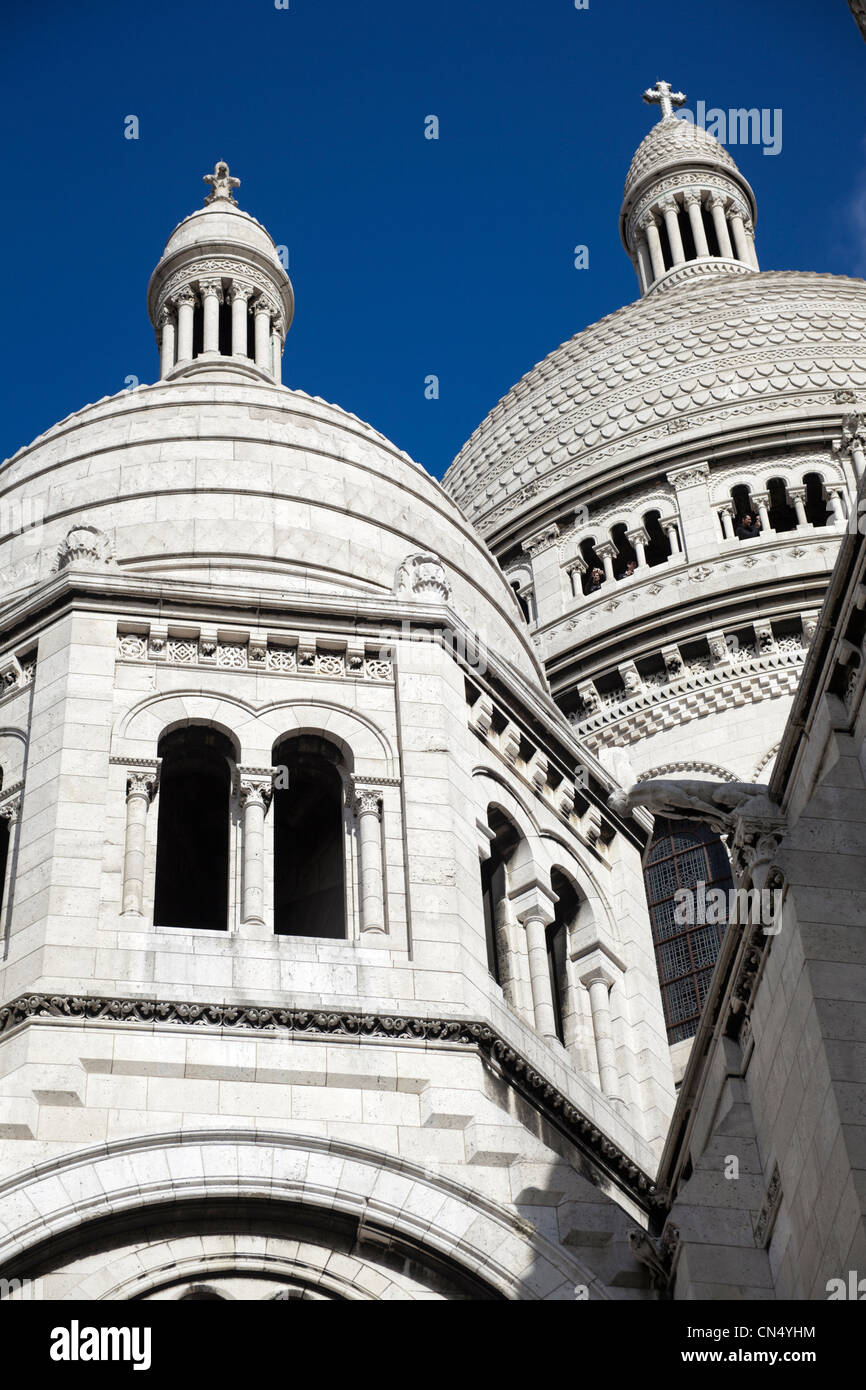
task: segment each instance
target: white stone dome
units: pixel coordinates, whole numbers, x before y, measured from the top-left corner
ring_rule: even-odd
[[[720,433],[782,427],[787,419],[801,421],[805,414],[841,425],[846,398],[866,394],[866,281],[812,273],[767,272],[688,279],[626,306],[574,336],[532,369],[494,408],[461,450],[442,481],[473,523],[488,537],[501,536],[511,521],[563,493],[654,459],[669,468],[685,450],[713,452]]]
[[[361,621],[392,621],[396,572],[411,553],[433,552],[443,564],[457,618],[537,685],[544,682],[514,594],[492,557],[438,482],[369,425],[332,404],[277,385],[237,383],[218,374],[142,387],[97,402],[66,418],[13,456],[0,470],[1,495],[7,506],[44,514],[43,527],[0,538],[0,569],[7,577],[5,603],[23,601],[65,561],[87,527],[99,538],[97,568],[121,579],[126,574],[199,586],[229,586],[245,604],[296,594],[303,603],[334,596],[343,610],[348,599]]]
[[[276,266],[280,265],[274,242],[264,226],[247,212],[223,199],[197,209],[178,224],[169,237],[161,259],[171,256],[176,252],[217,242],[225,241],[257,251],[271,259]]]
[[[636,150],[625,180],[624,198],[628,199],[646,182],[674,169],[681,169],[686,165],[708,166],[727,172],[739,173],[735,161],[725,148],[703,128],[683,118],[671,115],[654,125]]]

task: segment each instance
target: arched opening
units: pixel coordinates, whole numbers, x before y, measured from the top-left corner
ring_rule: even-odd
[[[807,520],[813,527],[821,527],[827,524],[830,513],[826,500],[823,479],[816,473],[812,472],[804,476],[803,481],[806,490],[805,503],[805,509]]]
[[[702,201],[701,208],[701,214],[709,251],[711,257],[720,257],[721,251],[712,214],[708,207]]]
[[[508,866],[520,841],[519,833],[511,821],[494,806],[489,806],[486,824],[492,833],[489,856],[481,862],[481,881],[488,968],[491,975],[498,984],[502,983],[503,976],[505,941],[507,937],[508,893]]]
[[[674,264],[672,251],[665,221],[662,216],[658,216],[658,232],[662,250],[664,261],[665,270],[670,270]]]
[[[687,261],[697,260],[698,256],[690,218],[687,210],[684,206],[678,210],[678,219],[684,254]]]
[[[274,932],[281,935],[339,939],[346,938],[345,854],[343,757],[337,746],[319,735],[301,735],[287,738],[274,747],[273,765],[281,770],[276,779],[272,810],[274,858]]]
[[[193,329],[192,352],[193,359],[203,352],[204,336],[204,311],[200,297],[197,298],[193,311]]]
[[[511,585],[516,595],[519,606],[527,623],[531,622],[531,609],[528,594],[521,593],[521,586],[519,580],[512,580]]]
[[[642,523],[648,537],[646,548],[646,559],[649,567],[668,562],[671,555],[671,543],[661,524],[659,511],[651,510],[644,515]]]
[[[773,478],[768,481],[767,487],[769,502],[768,512],[772,529],[777,532],[783,532],[796,529],[797,523],[796,511],[788,498],[786,485],[783,479]]]
[[[669,1044],[694,1036],[728,916],[729,893],[733,886],[728,857],[718,834],[702,823],[656,818],[650,846],[645,860],[644,877]],[[710,892],[715,889],[723,890],[724,906]]]
[[[229,849],[231,774],[234,752],[227,735],[206,726],[187,726],[166,735],[159,742],[158,753],[162,760],[159,794],[154,924],[184,928],[228,929]]]
[[[218,324],[218,350],[221,355],[230,356],[232,352],[232,306],[224,296],[224,302],[219,305]]]
[[[579,896],[570,879],[561,871],[555,868],[551,872],[551,888],[557,899],[554,910],[554,920],[546,927],[547,953],[554,1009],[556,1032],[560,1042],[565,1043],[564,1021],[568,1008],[568,986],[567,963],[569,930],[576,920],[580,906]]]
[[[618,580],[634,572],[637,565],[637,556],[634,548],[627,536],[627,528],[625,523],[618,523],[611,530],[611,538],[614,543],[617,553],[614,563],[614,576]]]
[[[586,569],[581,578],[583,593],[587,594],[595,592],[600,589],[605,580],[604,566],[596,551],[594,538],[588,538],[581,542],[579,547],[581,556],[586,563]]]

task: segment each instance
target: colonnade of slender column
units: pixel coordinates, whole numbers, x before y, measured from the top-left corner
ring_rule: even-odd
[[[641,291],[643,295],[671,269],[684,265],[688,260],[683,238],[683,219],[687,219],[697,259],[712,258],[703,214],[705,208],[712,220],[720,256],[726,259],[735,259],[754,270],[759,269],[754,240],[754,229],[751,221],[737,205],[718,194],[705,195],[691,190],[680,196],[667,195],[645,211],[637,224],[633,242],[633,250]],[[663,220],[672,264],[666,267],[660,230]]]
[[[257,367],[279,382],[284,325],[282,316],[272,303],[248,284],[233,281],[226,290],[220,278],[199,279],[197,290],[191,285],[178,290],[166,301],[159,315],[160,375],[163,380],[175,367],[192,360],[194,353],[194,312],[200,302],[203,313],[203,334],[202,353],[220,354],[220,305],[227,301],[231,306],[231,357],[248,360],[248,313],[254,316],[254,360]]]

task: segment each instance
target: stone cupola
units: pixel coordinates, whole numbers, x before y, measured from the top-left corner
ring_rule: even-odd
[[[644,95],[644,101],[661,107],[661,118],[636,151],[627,176],[620,218],[620,234],[637,273],[642,296],[690,278],[722,273],[743,274],[759,270],[754,241],[754,228],[757,211],[754,193],[727,150],[702,127],[675,114],[675,108],[685,104],[685,94],[672,91],[669,83],[660,81]]]
[[[280,383],[283,342],[294,314],[293,288],[271,237],[260,223],[238,207],[233,191],[240,184],[223,161],[203,180],[212,186],[203,206],[179,224],[170,237],[148,287],[148,313],[157,336],[161,359],[161,379],[174,380],[204,373]]]

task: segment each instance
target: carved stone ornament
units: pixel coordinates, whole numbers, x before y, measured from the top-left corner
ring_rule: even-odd
[[[685,488],[697,485],[708,480],[710,471],[707,463],[699,463],[699,464],[675,470],[666,474],[667,481],[678,491]]]
[[[394,591],[397,597],[410,597],[436,603],[450,603],[452,596],[452,590],[444,567],[440,559],[432,552],[420,552],[407,556],[396,572]]]
[[[58,571],[74,564],[97,566],[111,563],[114,558],[114,549],[110,539],[105,533],[90,525],[79,525],[69,530],[58,550],[57,560],[54,569]]]

